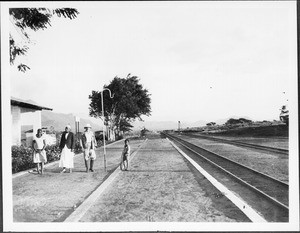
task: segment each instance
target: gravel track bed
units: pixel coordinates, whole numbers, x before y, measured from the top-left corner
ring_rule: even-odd
[[[261,152],[253,151],[243,148],[232,145],[212,141],[203,139],[193,139],[189,138],[188,141],[195,144],[200,146],[208,150],[223,156],[230,159],[261,172],[284,182],[288,182],[289,179],[288,174],[288,156],[273,155]]]
[[[237,141],[246,143],[264,146],[266,146],[284,149],[288,149],[289,147],[289,139],[287,138],[269,137],[270,138],[256,137],[236,137],[224,136],[220,136],[208,135],[217,138],[233,141]],[[200,133],[199,136],[201,136]]]
[[[289,144],[288,139],[264,139],[252,138],[249,138],[245,139],[237,139],[237,141],[252,144],[264,146],[267,146],[277,148],[285,149],[289,149]]]

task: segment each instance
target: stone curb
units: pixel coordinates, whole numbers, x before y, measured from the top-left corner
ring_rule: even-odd
[[[92,206],[99,197],[114,180],[121,172],[119,165],[116,169],[103,183],[85,200],[81,204],[70,216],[66,218],[64,222],[79,222],[79,221],[84,215]],[[128,160],[130,162],[133,158],[148,139],[147,139],[142,142],[142,143],[137,149],[136,151],[131,154]]]

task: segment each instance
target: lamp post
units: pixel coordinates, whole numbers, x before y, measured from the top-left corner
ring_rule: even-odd
[[[105,120],[104,110],[103,97],[103,92],[106,90],[108,90],[110,95],[110,98],[113,98],[113,95],[111,95],[111,91],[107,88],[103,88],[102,92],[101,93],[101,100],[102,108],[103,124],[103,140],[104,156],[104,168],[106,172],[106,155],[105,140],[105,134],[104,130]]]

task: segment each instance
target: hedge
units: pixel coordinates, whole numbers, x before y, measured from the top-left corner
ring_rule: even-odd
[[[33,168],[37,167],[35,166],[37,165],[33,163],[33,149],[29,147],[26,147],[22,145],[23,146],[12,146],[11,150],[12,154],[12,173],[15,173]],[[56,161],[60,159],[60,152],[59,145],[47,145],[45,149],[47,158],[47,161],[50,162]],[[75,150],[74,151],[76,155],[82,151],[79,144],[79,141],[76,140],[75,146]]]

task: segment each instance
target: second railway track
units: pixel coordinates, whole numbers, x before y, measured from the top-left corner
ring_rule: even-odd
[[[199,138],[211,140],[220,142],[234,145],[242,147],[246,147],[255,149],[263,151],[279,153],[280,154],[288,155],[289,154],[289,150],[287,149],[272,147],[259,145],[248,143],[237,141],[231,140],[227,140],[222,138],[218,138],[210,136],[201,135],[195,134],[183,134],[190,137],[194,137]]]
[[[211,164],[224,172],[233,178],[239,183],[256,193],[257,195],[271,203],[271,208],[276,208],[276,214],[283,217],[279,217],[280,221],[288,221],[288,217],[289,209],[288,205],[289,201],[289,186],[288,184],[271,177],[260,172],[252,169],[222,156],[207,150],[180,138],[176,137],[176,136],[164,133],[164,135],[184,147],[188,150],[195,154],[202,157]],[[272,221],[277,221],[273,219]]]

